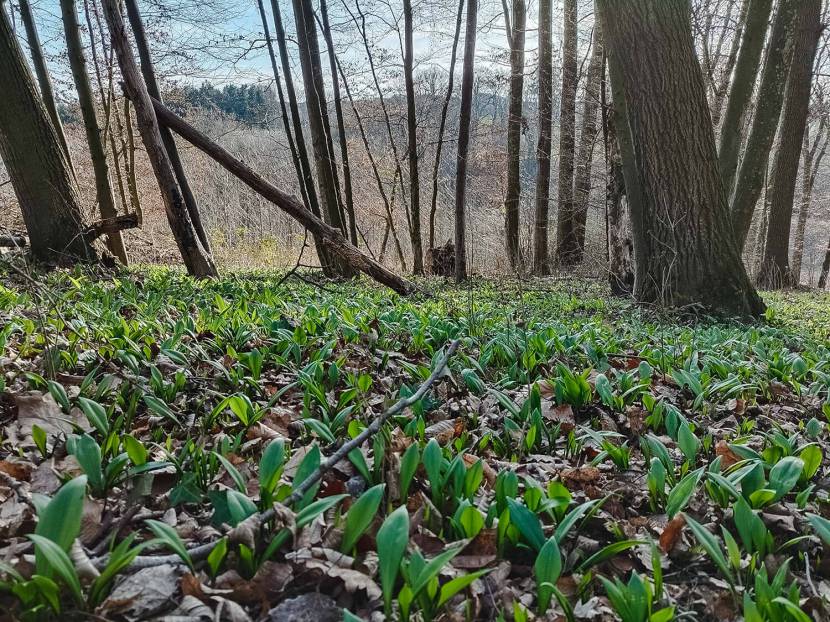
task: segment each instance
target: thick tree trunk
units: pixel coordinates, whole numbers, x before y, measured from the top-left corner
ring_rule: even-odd
[[[40,260],[53,261],[65,258],[90,260],[96,257],[84,234],[78,192],[57,132],[34,82],[5,9],[0,5],[0,93],[4,93],[0,101],[0,154],[8,172],[18,201],[20,205],[34,255]]]
[[[596,141],[597,127],[597,114],[601,76],[603,69],[603,46],[601,30],[597,24],[593,34],[593,52],[589,63],[584,94],[582,125],[577,155],[574,188],[574,231],[576,242],[574,251],[573,264],[582,263],[585,247],[585,233],[590,193],[594,145]]]
[[[267,181],[244,163],[237,159],[221,146],[215,143],[155,100],[153,104],[160,123],[168,127],[220,164],[256,192],[276,205],[314,234],[318,235],[323,241],[330,253],[353,270],[363,272],[372,278],[401,294],[408,294],[415,291],[413,284],[391,272],[350,243],[340,230],[328,224],[305,208],[298,199],[283,192]]]
[[[764,174],[775,135],[783,101],[790,56],[790,36],[795,10],[801,0],[780,0],[767,49],[766,57],[757,99],[757,105],[746,147],[737,178],[731,207],[733,225],[739,249],[743,250],[752,220],[752,216],[762,190]]]
[[[198,278],[214,277],[218,273],[210,253],[203,246],[192,222],[159,128],[150,95],[134,58],[127,33],[119,8],[119,0],[101,0],[110,34],[112,45],[116,54],[124,83],[125,92],[133,103],[138,127],[148,157],[158,182],[169,224],[189,274]],[[152,70],[149,66],[145,71]]]
[[[414,80],[413,15],[411,0],[403,0],[404,30],[404,75],[407,109],[407,148],[409,168],[410,194],[410,217],[411,221],[410,234],[413,256],[413,271],[417,276],[424,273],[421,229],[419,163],[417,133],[417,125]]]
[[[73,164],[61,121],[57,109],[52,83],[44,57],[34,17],[28,0],[19,0],[20,13],[30,50],[33,65],[43,101],[51,121],[56,131],[57,138],[68,163],[71,174],[75,177]]]
[[[633,294],[635,277],[633,261],[633,245],[631,233],[631,222],[626,191],[621,152],[616,130],[617,124],[625,120],[619,112],[618,102],[615,102],[613,111],[607,115],[608,177],[606,189],[606,196],[609,273],[609,284],[613,295],[626,296]]]
[[[526,6],[524,0],[513,0],[512,29],[510,39],[510,61],[511,69],[507,136],[507,183],[505,199],[505,241],[508,258],[513,271],[523,271],[519,245],[519,234],[521,187],[520,171],[521,141],[523,121],[523,96],[525,53]]]
[[[174,172],[176,183],[181,193],[189,219],[205,252],[210,255],[211,251],[210,242],[203,225],[198,205],[187,178],[174,138],[167,130],[161,129],[161,138],[163,146]],[[163,102],[156,78],[142,19],[138,10],[137,0],[125,0],[128,19],[132,30],[140,60],[140,65],[143,81],[150,96]]]
[[[557,260],[560,267],[568,267],[574,265],[577,255],[577,240],[574,207],[573,183],[574,179],[575,121],[577,80],[577,0],[564,0],[562,88],[560,106],[560,127],[558,183],[557,252]]]
[[[689,0],[632,0],[622,3],[609,0],[598,0],[597,6],[608,51],[615,101],[624,96],[634,162],[623,166],[626,186],[640,184],[641,214],[632,213],[637,271],[634,296],[641,302],[677,307],[700,306],[710,311],[742,316],[759,316],[765,307],[749,281],[732,231],[727,205],[717,166],[716,149],[701,71],[696,59],[691,33]],[[623,159],[628,154],[621,144]]]
[[[69,60],[86,132],[86,136],[95,178],[96,196],[102,219],[109,219],[118,216],[110,180],[109,169],[97,117],[95,102],[87,70],[75,0],[61,0],[61,8]],[[128,263],[127,254],[120,231],[116,231],[106,237],[107,248],[124,264]]]
[[[533,246],[533,272],[538,276],[550,274],[550,265],[548,243],[548,236],[550,200],[551,155],[552,133],[552,110],[553,104],[552,81],[552,0],[539,0],[539,24],[538,115],[539,134],[536,153],[537,159],[537,169]]]
[[[328,112],[323,83],[317,32],[312,9],[308,0],[293,0],[294,13],[297,26],[297,40],[305,90],[306,103],[321,199],[326,222],[340,231],[345,231],[341,216],[336,165],[326,121]],[[341,276],[350,276],[354,273],[348,264],[332,256],[331,261],[334,272]]]
[[[343,114],[337,66],[337,60],[328,17],[327,0],[320,0],[320,10],[322,21],[322,31],[327,45],[332,83],[332,92],[334,103],[338,133],[343,179],[343,191],[345,203],[345,210],[348,220],[349,238],[353,245],[358,246],[356,218],[353,197],[352,179],[349,158],[347,139]]]
[[[465,39],[461,91],[456,178],[455,209],[455,274],[457,282],[463,282],[467,277],[466,252],[466,207],[465,203],[467,166],[470,136],[470,125],[472,108],[477,21],[477,0],[467,0],[467,12],[465,30]]]
[[[463,17],[464,0],[459,0],[457,15],[448,71],[449,75],[446,95],[443,101],[438,130],[435,159],[433,165],[431,203],[429,217],[429,249],[435,248],[435,219],[437,210],[438,180],[448,108],[453,95],[454,77],[458,45]]]
[[[768,288],[789,287],[795,283],[789,264],[789,246],[796,180],[809,108],[813,65],[821,31],[821,0],[801,0],[794,23],[792,53],[781,122],[779,144],[773,169],[769,222],[764,255],[758,279],[761,286]]]
[[[805,131],[802,173],[802,186],[799,213],[797,222],[791,270],[795,284],[799,284],[801,280],[806,228],[810,210],[817,172],[826,152],[830,135],[825,129],[825,119],[821,120],[817,134],[811,145],[809,138],[809,133]]]

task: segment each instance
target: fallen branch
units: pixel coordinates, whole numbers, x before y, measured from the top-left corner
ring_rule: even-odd
[[[122,230],[136,228],[139,226],[139,220],[137,214],[127,214],[104,219],[96,222],[86,228],[83,234],[90,242],[104,235],[109,235]]]
[[[339,230],[329,225],[304,207],[300,200],[274,186],[246,164],[236,158],[229,152],[183,120],[154,98],[152,101],[159,124],[170,129],[213,159],[256,192],[276,205],[321,239],[325,246],[351,266],[401,294],[406,295],[416,291],[413,283],[397,275],[361,251],[347,240]]]
[[[459,346],[460,341],[456,339],[451,344],[428,378],[421,384],[415,393],[408,397],[400,399],[375,419],[357,436],[345,443],[310,475],[297,486],[281,507],[292,505],[301,499],[308,490],[353,450],[359,447],[380,430],[383,424],[393,416],[416,403],[423,397],[432,385],[442,374]],[[176,554],[155,556],[137,556],[129,566],[133,570],[168,564],[178,564],[183,560]],[[193,562],[204,560],[216,546],[216,540],[208,543],[188,548],[187,552]],[[276,512],[275,507],[250,517],[246,521],[254,521],[260,525],[274,518]],[[93,565],[99,569],[105,568],[109,555],[92,560]]]
[[[0,247],[18,248],[27,246],[28,242],[26,237],[22,235],[10,234],[6,235],[0,235]]]

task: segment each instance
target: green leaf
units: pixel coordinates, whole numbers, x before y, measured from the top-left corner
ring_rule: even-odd
[[[194,569],[193,563],[184,543],[174,529],[169,525],[160,521],[149,519],[145,521],[149,528],[162,542],[182,559],[192,572]]]
[[[371,524],[377,512],[383,497],[385,484],[378,484],[364,492],[351,507],[347,513],[341,549],[342,552],[348,554],[354,547],[361,536]]]
[[[95,401],[83,397],[79,397],[78,402],[82,410],[89,421],[102,436],[108,435],[108,424],[106,410],[102,405]]]
[[[816,445],[807,445],[799,454],[800,459],[804,462],[804,466],[801,477],[801,481],[807,481],[815,475],[821,464],[823,456],[820,448]]]
[[[338,494],[320,499],[310,504],[297,513],[295,519],[295,524],[298,529],[303,527],[308,524],[319,515],[327,511],[348,496],[347,494]]]
[[[239,492],[246,496],[247,494],[246,485],[244,479],[238,469],[226,458],[219,453],[214,451],[213,453],[224,467],[236,486]]]
[[[401,458],[400,469],[400,486],[401,502],[406,503],[410,486],[420,461],[420,451],[417,443],[412,443],[406,450]]]
[[[266,448],[262,454],[259,467],[259,474],[260,490],[271,494],[275,489],[282,471],[285,458],[285,444],[284,439],[274,439]]]
[[[647,542],[642,540],[635,540],[631,539],[615,542],[607,545],[579,564],[577,568],[577,572],[583,572],[600,563],[626,550],[642,544],[647,544]]]
[[[695,460],[700,446],[700,442],[692,431],[688,423],[683,422],[678,429],[678,445],[686,458],[692,464]]]
[[[443,454],[440,446],[437,440],[433,437],[427,444],[424,450],[422,459],[431,487],[432,492],[434,499],[440,496],[442,483],[441,478],[441,469],[443,462]]]
[[[207,558],[207,562],[211,577],[215,577],[217,574],[228,552],[228,537],[223,537],[218,541],[209,554]]]
[[[63,551],[68,552],[80,531],[87,481],[87,476],[81,476],[71,480],[64,485],[38,514],[38,523],[35,530],[35,534],[47,538],[58,545]],[[45,562],[37,555],[37,573],[46,575]]]
[[[439,595],[438,606],[440,608],[454,596],[471,584],[477,579],[491,571],[486,569],[459,576],[442,585]]]
[[[148,452],[142,442],[129,435],[125,435],[121,439],[125,449],[133,465],[137,467],[146,464],[148,457]]]
[[[90,486],[95,493],[100,494],[105,491],[104,476],[102,469],[102,461],[101,450],[97,442],[90,435],[84,434],[80,436],[73,436],[67,443],[67,447],[70,453],[74,455],[86,475],[87,475]]]
[[[781,596],[773,598],[772,602],[783,606],[792,617],[798,622],[811,622],[811,618],[795,603]]]
[[[551,536],[540,549],[534,564],[534,574],[536,579],[537,587],[538,610],[540,615],[544,615],[548,608],[553,594],[553,590],[561,574],[563,564],[560,550],[556,538]]]
[[[376,536],[379,567],[379,573],[387,617],[391,615],[391,604],[395,583],[403,556],[409,540],[409,515],[406,505],[399,507],[386,518]]]
[[[511,498],[506,500],[509,507],[511,523],[516,526],[519,531],[528,543],[538,552],[546,542],[541,523],[538,517],[526,507]]]
[[[830,520],[824,518],[818,515],[807,512],[806,516],[811,526],[815,532],[825,544],[825,545],[830,546]]]
[[[686,514],[684,514],[684,519],[694,534],[696,538],[723,575],[732,586],[736,583],[726,558],[715,536],[699,523]]]
[[[149,394],[144,394],[143,400],[148,409],[157,415],[170,420],[177,424],[181,424],[178,418],[165,402],[154,396]]]
[[[799,458],[792,456],[787,456],[782,459],[770,469],[769,478],[769,487],[775,491],[775,501],[779,500],[792,490],[798,481],[804,469],[805,463]]]
[[[417,598],[421,591],[429,584],[432,579],[437,577],[442,569],[461,551],[464,545],[452,547],[442,552],[431,559],[420,569],[416,576],[411,576],[409,583],[414,597]]]
[[[319,446],[315,443],[309,451],[305,454],[298,467],[292,483],[292,490],[320,468],[321,454]],[[318,481],[306,492],[301,500],[296,504],[297,509],[301,509],[308,505],[314,498],[320,485]]]
[[[46,537],[35,534],[29,534],[28,538],[32,540],[35,544],[37,557],[43,559],[48,566],[61,578],[70,590],[76,602],[82,605],[83,601],[83,596],[78,575],[67,553],[56,543]]]
[[[666,510],[668,518],[671,519],[688,504],[695,492],[700,480],[705,472],[702,467],[689,473],[673,487],[668,496],[666,504]]]

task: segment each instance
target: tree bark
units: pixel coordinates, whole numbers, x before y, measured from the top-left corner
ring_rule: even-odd
[[[8,172],[18,201],[20,205],[34,256],[43,261],[59,261],[66,258],[88,260],[95,259],[95,254],[84,235],[78,192],[57,132],[36,86],[5,10],[0,5],[0,92],[4,93],[0,101],[0,154]]]
[[[97,117],[95,102],[87,70],[75,0],[60,0],[69,61],[77,93],[86,132],[86,136],[95,178],[96,196],[102,219],[111,219],[118,215],[110,180],[109,169]],[[129,263],[121,232],[116,230],[106,236],[106,244],[110,251],[124,264]]]
[[[606,187],[606,196],[609,273],[609,284],[612,294],[618,296],[627,296],[633,294],[635,277],[633,262],[633,245],[631,233],[631,222],[628,205],[621,152],[616,129],[617,125],[624,122],[624,106],[614,101],[613,108],[606,117],[607,121],[606,131],[608,152],[606,157],[608,162],[608,179]]]
[[[574,185],[575,117],[577,81],[577,0],[564,0],[562,88],[560,107],[560,125],[558,185],[557,252],[557,260],[560,267],[568,267],[575,264],[578,247],[574,209]]]
[[[404,32],[404,52],[403,57],[407,112],[407,148],[409,168],[410,196],[410,217],[411,221],[410,234],[413,256],[413,271],[417,276],[424,273],[421,229],[419,163],[418,150],[416,109],[414,81],[413,13],[411,0],[403,0]]]
[[[797,222],[791,270],[795,284],[799,284],[801,280],[806,226],[809,215],[817,172],[826,152],[830,135],[825,129],[826,120],[822,117],[816,137],[810,145],[809,133],[805,131],[802,173],[802,187],[799,213]]]
[[[180,190],[191,223],[205,252],[209,255],[211,251],[210,242],[203,225],[198,205],[189,183],[174,139],[168,131],[161,129],[161,140],[174,172],[176,183]],[[124,2],[140,60],[140,65],[143,81],[150,96],[163,102],[156,78],[144,27],[137,5],[137,0],[125,0]]]
[[[713,127],[717,130],[721,124],[724,105],[729,89],[730,83],[737,61],[742,42],[742,36],[752,4],[751,0],[742,1],[741,11],[737,21],[736,31],[730,46],[730,50],[720,80],[713,84],[714,93],[711,106]],[[757,72],[757,59],[756,66],[752,72],[753,82]],[[766,31],[766,23],[763,24],[764,32]],[[719,45],[724,40],[722,35]],[[727,24],[723,24],[725,29]]]
[[[298,199],[280,190],[219,145],[175,115],[156,99],[153,104],[160,123],[164,124],[221,165],[256,192],[276,205],[309,230],[320,237],[332,255],[336,255],[340,260],[354,270],[358,270],[401,294],[409,294],[415,291],[414,284],[396,275],[362,252],[347,240],[339,228],[331,226],[305,208]]]
[[[29,0],[19,0],[20,13],[30,50],[33,65],[40,89],[41,96],[51,121],[55,129],[60,146],[65,156],[73,178],[76,176],[71,156],[57,108],[53,87],[43,53],[36,25],[30,5]]]
[[[460,34],[463,15],[464,0],[459,0],[458,8],[448,71],[449,75],[446,95],[442,105],[437,138],[435,158],[432,173],[432,184],[431,203],[429,217],[429,249],[435,249],[435,220],[437,209],[438,183],[438,176],[441,160],[445,127],[448,109],[453,93],[455,67],[457,56],[457,50]]]
[[[189,274],[197,278],[213,277],[219,275],[209,251],[204,248],[192,222],[167,150],[162,140],[162,136],[153,109],[151,98],[134,58],[125,26],[119,8],[119,0],[102,0],[106,20],[123,79],[126,94],[133,102],[139,131],[148,157],[158,182],[169,224]],[[153,71],[150,66],[144,71]]]
[[[455,211],[455,274],[457,282],[463,282],[467,277],[466,246],[466,207],[465,203],[467,166],[470,136],[470,124],[472,108],[477,20],[477,0],[468,0],[465,31],[464,57],[462,74],[456,174]]]
[[[818,287],[820,290],[824,290],[827,284],[828,274],[830,271],[830,242],[829,242],[826,250],[818,283]]]
[[[540,276],[550,274],[550,264],[548,244],[548,229],[549,225],[552,125],[553,98],[552,85],[552,0],[539,0],[539,66],[538,73],[539,89],[538,94],[539,132],[537,146],[537,169],[534,227],[533,266],[533,273]]]
[[[585,249],[585,232],[590,194],[594,144],[596,140],[597,128],[597,114],[601,76],[603,69],[603,46],[601,30],[597,24],[593,34],[593,49],[587,73],[584,97],[582,123],[579,146],[577,152],[576,168],[574,186],[574,231],[576,243],[574,250],[573,264],[582,263]]]
[[[790,36],[795,9],[801,0],[780,0],[769,41],[757,99],[757,105],[746,147],[737,178],[731,207],[733,225],[739,249],[743,250],[752,220],[752,216],[762,190],[764,174],[775,135],[782,106],[790,56]]]
[[[294,15],[297,26],[297,39],[313,149],[316,162],[318,184],[326,222],[340,231],[346,231],[341,216],[336,165],[326,121],[328,113],[323,83],[317,32],[312,9],[308,0],[293,0]],[[352,276],[353,272],[347,263],[332,256],[331,261],[333,271],[340,276]]]
[[[749,281],[731,227],[726,200],[717,167],[715,143],[702,74],[696,59],[691,33],[689,0],[632,0],[622,3],[611,0],[596,1],[608,53],[615,103],[624,97],[633,161],[623,167],[627,187],[640,185],[641,214],[632,212],[636,264],[635,296],[639,302],[676,307],[699,306],[712,312],[741,316],[759,316],[765,307]],[[622,145],[623,159],[628,154]]]
[[[821,31],[821,0],[801,0],[794,22],[792,53],[779,135],[779,144],[774,163],[768,228],[764,255],[758,279],[761,287],[772,288],[789,287],[795,283],[789,264],[789,247],[796,180],[809,108],[813,66]]]
[[[524,81],[526,6],[524,0],[513,0],[512,30],[510,40],[510,61],[511,69],[507,136],[507,183],[505,199],[505,239],[508,258],[513,270],[519,272],[523,270],[519,244],[519,232],[521,189],[520,168],[522,125],[523,127],[523,87]]]

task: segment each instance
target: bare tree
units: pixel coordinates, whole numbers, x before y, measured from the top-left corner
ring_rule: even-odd
[[[403,57],[407,112],[407,150],[409,166],[410,198],[410,234],[413,256],[413,271],[416,275],[424,273],[421,228],[420,203],[420,188],[418,154],[417,125],[414,81],[413,13],[411,0],[403,0],[404,32],[404,52]]]
[[[549,275],[550,269],[548,242],[549,210],[550,206],[551,147],[552,139],[552,110],[553,104],[552,81],[552,47],[551,38],[552,16],[552,0],[539,0],[539,56],[538,79],[539,86],[538,103],[539,127],[537,149],[537,169],[534,227],[533,272],[537,275]]]
[[[510,47],[510,64],[511,68],[507,141],[507,184],[505,198],[505,237],[507,256],[514,271],[523,271],[519,243],[519,231],[521,188],[520,168],[521,146],[521,138],[523,131],[523,97],[525,49],[526,6],[524,0],[513,0],[512,30],[508,29],[511,34],[509,39]],[[506,20],[509,15],[505,12]]]
[[[806,226],[810,211],[817,174],[827,149],[830,134],[827,130],[826,125],[827,117],[823,113],[815,137],[811,140],[808,126],[805,131],[804,144],[802,150],[802,184],[800,201],[791,266],[794,285],[800,284],[801,279]]]
[[[560,127],[558,181],[557,251],[557,261],[562,268],[575,264],[577,241],[574,208],[574,185],[575,119],[577,80],[577,0],[564,0],[562,83],[560,106]]]

